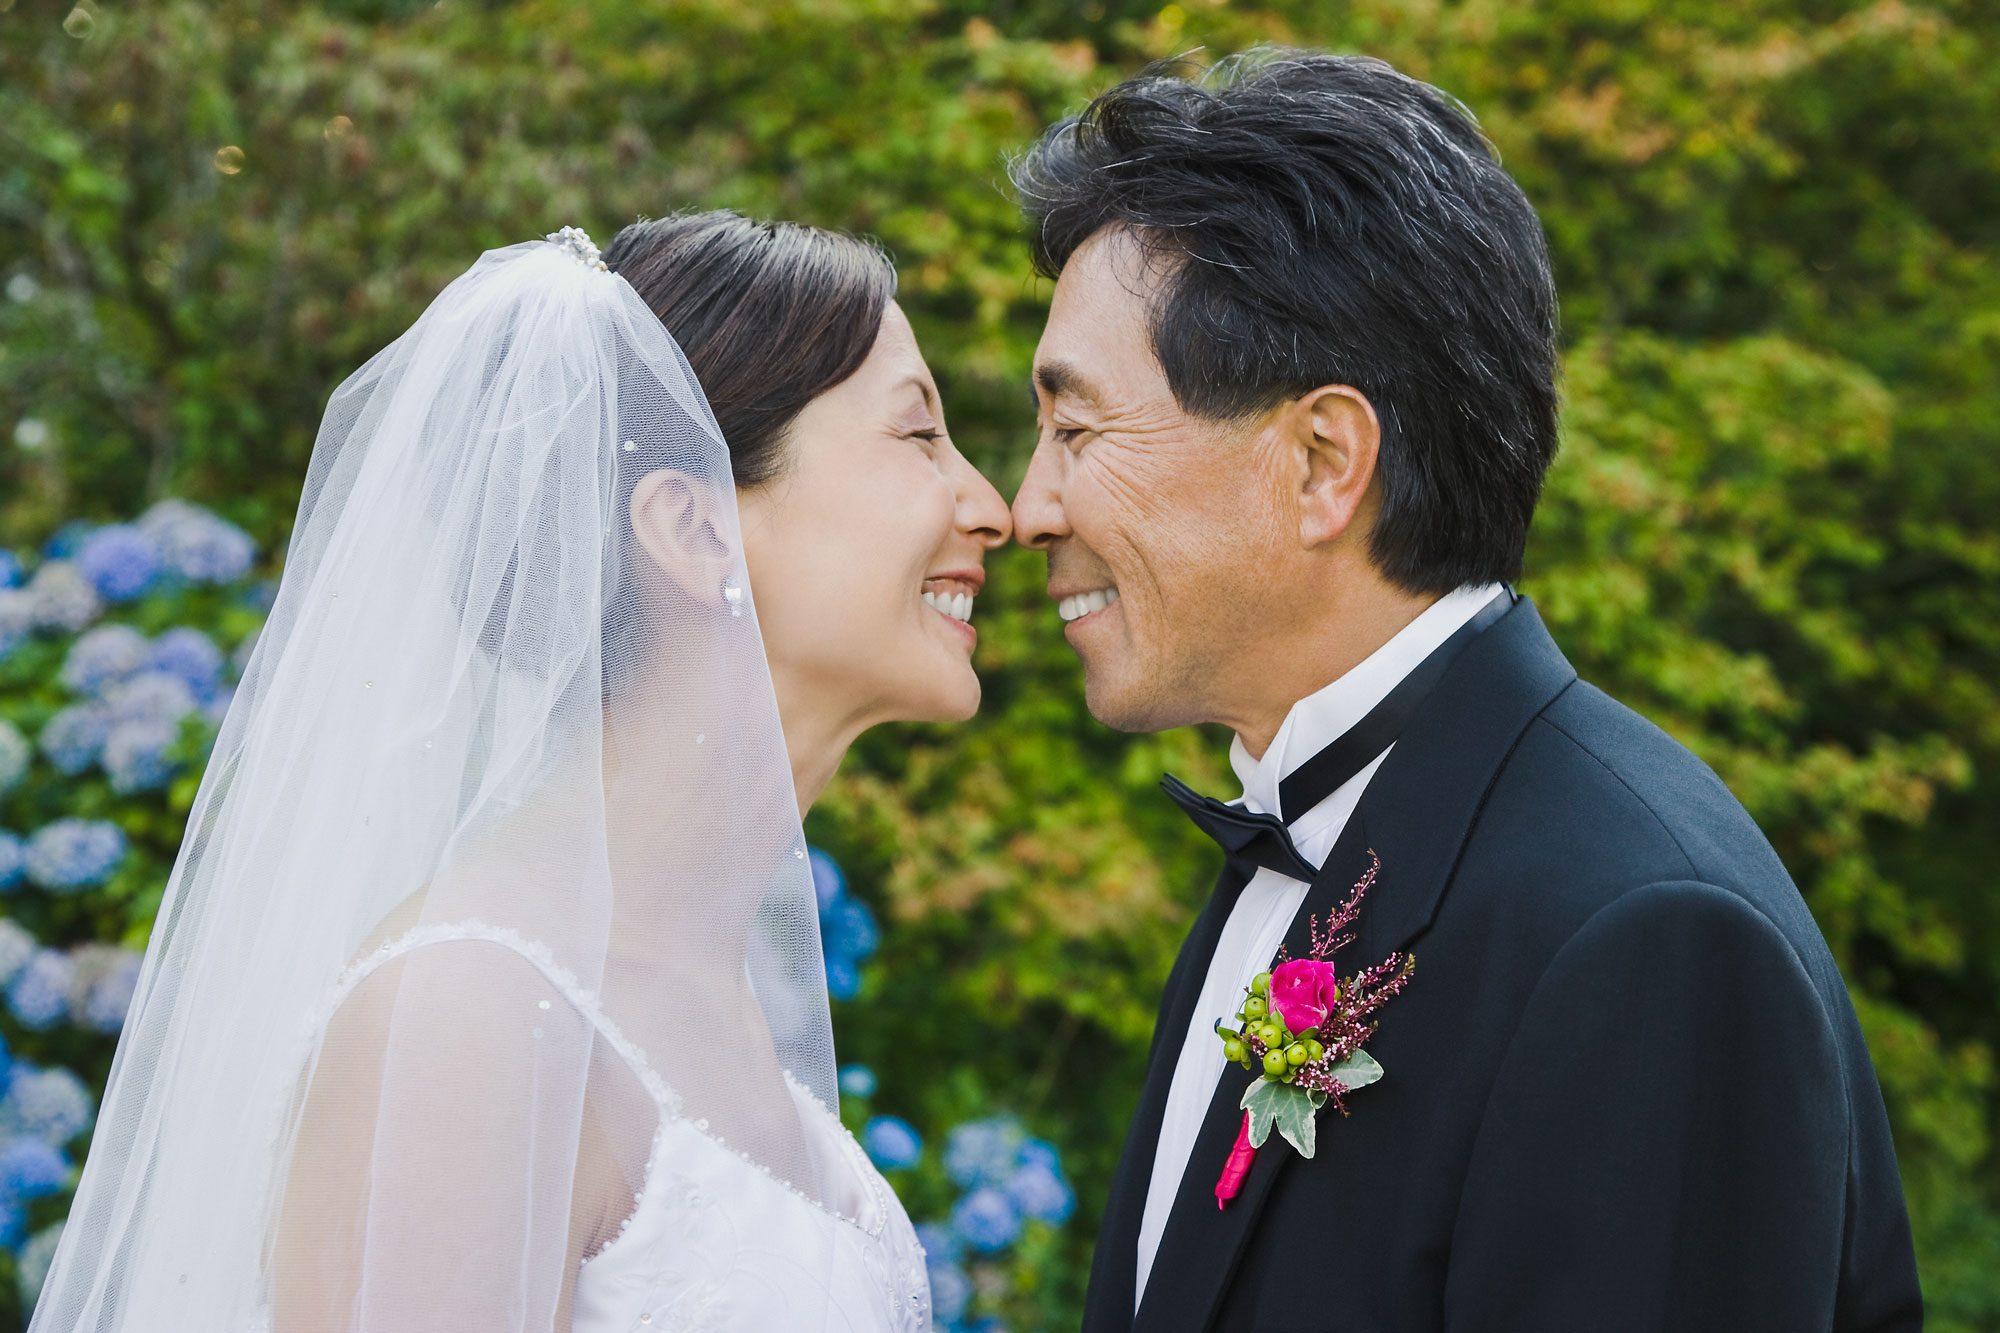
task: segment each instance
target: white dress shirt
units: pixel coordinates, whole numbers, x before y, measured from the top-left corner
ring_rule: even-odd
[[[1268,868],[1259,868],[1238,897],[1222,930],[1179,1052],[1162,1120],[1137,1243],[1136,1303],[1143,1294],[1169,1215],[1187,1169],[1219,1175],[1223,1162],[1190,1163],[1189,1158],[1225,1064],[1221,1042],[1212,1031],[1215,1020],[1232,1016],[1248,980],[1268,967],[1307,894],[1310,885]],[[1231,745],[1230,762],[1244,789],[1240,804],[1255,813],[1274,813],[1287,820],[1295,847],[1316,868],[1324,862],[1388,749],[1308,811],[1295,815],[1279,808],[1279,785],[1283,778],[1358,723],[1412,670],[1501,591],[1498,583],[1459,589],[1439,599],[1351,671],[1293,705],[1262,759],[1252,759],[1239,736]]]

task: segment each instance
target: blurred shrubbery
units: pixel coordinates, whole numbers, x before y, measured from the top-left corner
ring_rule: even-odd
[[[603,238],[633,216],[716,205],[864,230],[889,245],[961,447],[1011,489],[1030,442],[1024,380],[1045,300],[1002,186],[1001,155],[1153,56],[1281,40],[1378,54],[1469,102],[1546,219],[1565,307],[1567,427],[1523,580],[1582,673],[1651,715],[1713,763],[1774,838],[1846,969],[1893,1112],[1936,1329],[2000,1327],[2000,1097],[1994,1082],[2000,919],[1988,882],[2000,851],[2000,544],[1991,517],[2000,503],[1999,12],[1971,1],[1704,5],[1613,0],[1184,4],[848,0],[499,3],[19,4],[0,14],[0,545],[35,551],[73,519],[113,523],[179,495],[215,508],[269,552],[281,551],[325,395],[482,250],[576,222]],[[1213,852],[1152,786],[1163,767],[1227,792],[1217,735],[1116,736],[1090,722],[1032,557],[1010,552],[981,601],[985,710],[963,729],[895,728],[865,737],[811,822],[857,910],[831,905],[841,1054],[869,1072],[848,1113],[911,1199],[913,1214],[957,1227],[973,1317],[1020,1329],[1074,1327],[1096,1218],[1140,1074],[1159,984],[1212,872]],[[92,679],[139,659],[133,639],[108,635],[72,664],[40,637],[0,664],[0,713],[38,747],[22,780],[0,792],[0,826],[27,835],[63,818],[112,821],[129,846],[105,884],[75,895],[30,886],[0,905],[58,958],[93,940],[139,949],[186,810],[208,654],[176,625],[230,652],[262,613],[215,586],[148,584],[144,553],[115,531],[37,594],[57,610],[94,577],[146,591],[117,611],[198,701],[169,744],[161,720],[185,702],[159,681],[126,699],[125,740],[95,733],[119,706]],[[1057,1145],[1076,1211],[1065,1225],[1030,1221],[990,1259],[967,1244],[1008,1230],[997,1205],[1029,1142]],[[66,1021],[36,1032],[61,964],[44,961],[0,1033],[101,1088],[110,1039]],[[949,1168],[955,1126],[1016,1144],[1012,1164],[969,1186]],[[50,1159],[0,1147],[0,1179],[45,1180]],[[44,742],[58,710],[88,711]],[[26,1204],[36,1226],[60,1195]]]

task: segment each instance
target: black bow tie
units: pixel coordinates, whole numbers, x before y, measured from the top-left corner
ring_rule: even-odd
[[[1373,709],[1351,728],[1287,775],[1280,783],[1279,805],[1295,818],[1318,805],[1387,750],[1421,702],[1466,644],[1510,609],[1515,595],[1505,588],[1404,677]],[[1261,867],[1310,884],[1319,869],[1296,850],[1285,821],[1274,814],[1262,814],[1197,793],[1169,773],[1159,785],[1205,833],[1216,841],[1245,882]]]

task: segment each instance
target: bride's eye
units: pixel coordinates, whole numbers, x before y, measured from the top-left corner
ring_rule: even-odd
[[[920,440],[927,444],[934,444],[942,435],[941,431],[933,429],[909,431],[909,438]]]

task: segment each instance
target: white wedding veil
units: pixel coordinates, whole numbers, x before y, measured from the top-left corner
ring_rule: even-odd
[[[786,749],[742,559],[729,456],[702,391],[668,330],[578,231],[568,230],[485,253],[400,336],[335,390],[316,441],[278,595],[216,742],[155,925],[76,1197],[30,1328],[36,1333],[473,1329],[509,1333],[554,1329],[581,1262],[633,1210],[666,1108],[833,1211],[853,1212],[846,1182],[804,1123],[838,1108],[815,900]],[[630,520],[634,484],[665,472],[670,560],[637,536]]]

